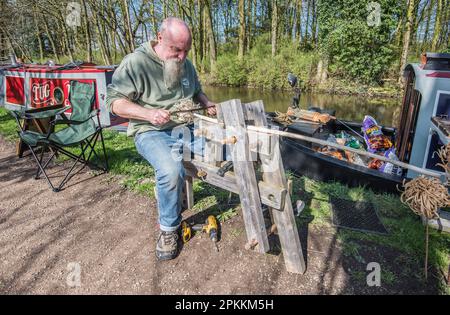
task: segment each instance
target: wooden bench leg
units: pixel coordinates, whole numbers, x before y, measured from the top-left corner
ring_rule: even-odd
[[[185,179],[184,185],[181,198],[182,198],[182,209],[184,210],[188,209],[192,209],[194,205],[193,183],[193,178],[189,176],[186,176]]]

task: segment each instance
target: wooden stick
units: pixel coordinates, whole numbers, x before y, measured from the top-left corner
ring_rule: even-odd
[[[425,275],[425,279],[427,282],[428,278],[428,259],[429,241],[429,237],[428,218],[426,218],[426,234],[425,251],[425,265],[424,269]]]
[[[175,114],[187,112],[191,112],[205,110],[210,108],[215,107],[215,105],[213,106],[209,106],[197,108],[187,109],[183,110],[179,110],[171,112],[169,113],[171,114]]]
[[[442,177],[438,173],[431,171],[412,165],[399,161],[390,159],[386,157],[365,151],[349,147],[335,143],[323,140],[301,135],[283,131],[254,126],[247,126],[247,130],[269,134],[277,135],[290,138],[302,140],[326,146],[328,146],[343,150],[352,152],[360,155],[367,156],[374,158],[397,165],[403,168],[411,170],[421,174],[438,178]],[[194,114],[194,116],[203,120],[208,121],[214,123],[218,123],[216,119],[204,116],[205,115]]]

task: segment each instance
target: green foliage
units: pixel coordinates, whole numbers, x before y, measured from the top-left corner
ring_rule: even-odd
[[[17,129],[17,125],[12,115],[5,109],[0,107],[0,134],[4,136],[6,140],[10,140],[10,141],[18,139],[18,135],[16,131]]]
[[[316,62],[313,53],[308,53],[299,51],[297,46],[290,41],[286,40],[281,42],[278,53],[274,58],[271,54],[271,45],[268,39],[268,34],[263,34],[255,39],[255,44],[245,57],[244,61],[239,61],[235,52],[223,54],[218,59],[216,72],[212,74],[215,79],[215,84],[233,86],[240,86],[247,85],[252,87],[268,89],[289,89],[288,83],[286,79],[287,73],[291,72],[297,75],[302,82],[308,81],[312,65]]]
[[[237,215],[238,215],[237,207],[233,208],[229,208],[229,209],[219,213],[219,214],[216,215],[216,217],[221,223],[225,222],[229,220],[233,217]]]
[[[321,53],[328,58],[333,65],[334,73],[345,78],[359,79],[364,83],[371,83],[380,82],[382,77],[395,59],[395,50],[392,44],[391,34],[395,31],[397,21],[402,5],[398,0],[385,0],[379,1],[381,8],[381,23],[377,26],[369,26],[367,20],[370,13],[367,8],[368,0],[321,0],[319,4],[319,21],[321,28],[319,35],[319,44]]]
[[[240,61],[237,57],[237,55],[231,54],[224,54],[218,58],[217,63],[217,73],[213,73],[213,76],[217,78],[217,83],[226,85],[231,86],[241,86],[247,84],[247,79],[248,73],[245,61]]]

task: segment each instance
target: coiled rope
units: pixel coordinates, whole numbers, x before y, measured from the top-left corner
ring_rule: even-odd
[[[428,279],[428,257],[429,239],[428,220],[433,219],[439,219],[439,209],[441,208],[450,206],[450,196],[448,192],[448,188],[442,184],[440,180],[436,178],[432,178],[421,175],[407,183],[403,182],[404,190],[400,198],[401,202],[407,205],[413,212],[422,217],[426,218],[426,229],[425,252],[425,265],[424,267],[425,279]],[[450,145],[448,144],[437,152],[442,163],[436,164],[444,168],[448,178],[450,171]],[[448,180],[446,184],[448,185]]]
[[[431,178],[423,176],[420,176],[406,183],[404,180],[403,184],[404,190],[400,198],[401,202],[407,205],[415,213],[428,219],[435,219],[439,218],[438,210],[443,207],[450,206],[450,197],[448,193],[448,189],[436,178]]]

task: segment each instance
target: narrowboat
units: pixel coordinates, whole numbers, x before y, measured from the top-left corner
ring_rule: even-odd
[[[408,64],[404,70],[405,89],[402,104],[399,128],[380,126],[382,133],[391,141],[397,157],[400,161],[435,172],[437,175],[444,176],[443,169],[435,165],[439,162],[436,151],[449,142],[450,134],[450,54],[427,53],[422,55],[421,64]],[[411,179],[419,175],[413,171],[404,169],[396,172],[388,172],[370,168],[362,163],[355,163],[336,155],[324,154],[319,147],[310,142],[281,137],[280,144],[285,168],[299,175],[304,175],[320,181],[336,181],[344,183],[351,187],[362,186],[381,192],[398,192],[398,185],[402,183],[404,179]],[[330,139],[330,135],[346,134],[364,145],[363,126],[361,122],[356,122],[333,119],[326,123],[311,122],[304,120],[294,122],[286,126],[276,121],[274,113],[269,113],[268,117],[272,124],[276,125],[286,131],[324,140]],[[294,88],[297,80],[291,75],[287,78]],[[300,94],[296,88],[296,95],[293,99],[293,105],[298,102]],[[309,108],[319,112],[325,112],[317,108]],[[334,116],[334,111],[325,111]],[[371,162],[366,160],[367,164]]]

